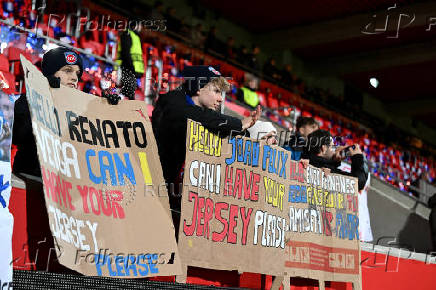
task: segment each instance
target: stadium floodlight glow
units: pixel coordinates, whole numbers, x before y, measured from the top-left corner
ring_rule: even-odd
[[[372,87],[377,88],[379,84],[379,82],[377,78],[373,77],[371,78],[370,79],[370,83]]]

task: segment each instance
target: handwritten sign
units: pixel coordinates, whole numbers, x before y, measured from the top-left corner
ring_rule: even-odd
[[[165,187],[160,186],[164,182],[156,145],[149,119],[144,115],[147,110],[145,103],[133,101],[122,101],[116,106],[109,105],[106,100],[74,89],[63,87],[56,89],[49,88],[48,82],[34,66],[22,57],[21,59],[26,79],[26,92],[32,118],[32,124],[37,146],[51,231],[59,247],[57,251],[61,263],[70,268],[87,275],[135,278],[178,274],[180,270],[180,263],[174,233],[174,227],[170,217],[168,197]]]
[[[187,152],[185,164],[181,222],[179,236],[179,247],[182,260],[188,265],[216,269],[260,273],[278,276],[299,276],[322,280],[359,282],[360,278],[359,220],[357,198],[357,178],[333,174],[325,175],[321,169],[310,166],[305,170],[302,164],[292,161],[289,152],[277,146],[270,146],[263,142],[241,137],[232,137],[224,139],[210,132],[200,124],[189,120],[187,128]]]

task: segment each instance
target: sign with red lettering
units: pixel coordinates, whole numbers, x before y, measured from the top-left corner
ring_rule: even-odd
[[[85,275],[132,278],[173,275],[181,272],[180,261],[169,206],[169,201],[150,121],[143,112],[148,112],[144,102],[134,101],[122,101],[117,106],[109,105],[106,99],[87,94],[75,89],[62,86],[58,89],[50,89],[46,78],[29,62],[21,56],[24,71],[27,97],[32,118],[33,132],[36,140],[51,231],[57,244],[56,249],[59,261],[64,265]]]
[[[184,191],[182,197],[182,209],[179,236],[179,247],[181,258],[187,265],[225,270],[235,270],[279,276],[298,276],[329,281],[347,281],[360,283],[360,250],[358,226],[359,222],[357,198],[357,179],[353,177],[331,174],[326,175],[322,169],[309,166],[305,168],[303,164],[291,160],[290,152],[274,145],[268,145],[264,142],[236,136],[224,138],[210,132],[200,124],[189,120],[187,128],[187,150],[184,174]]]

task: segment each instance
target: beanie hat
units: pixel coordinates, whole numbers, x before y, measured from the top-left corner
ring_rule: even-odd
[[[221,73],[211,66],[186,66],[181,73],[184,79],[184,86],[187,92],[191,97],[197,93],[197,91],[207,85],[212,79],[221,77]]]
[[[252,127],[251,127],[247,129],[249,131],[250,135],[251,138],[256,139],[261,139],[266,135],[272,131],[277,132],[276,128],[275,128],[271,122],[257,121],[256,122]]]
[[[81,56],[76,51],[62,47],[57,47],[46,52],[43,57],[42,64],[42,71],[44,76],[47,77],[54,75],[61,68],[66,65],[78,65],[80,69],[79,78],[82,76],[83,70],[83,62]]]

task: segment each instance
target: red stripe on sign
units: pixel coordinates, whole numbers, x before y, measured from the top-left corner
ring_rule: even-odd
[[[359,251],[350,249],[327,247],[308,242],[289,241],[287,244],[285,249],[287,257],[285,261],[285,267],[318,270],[328,272],[346,274],[359,274]]]

